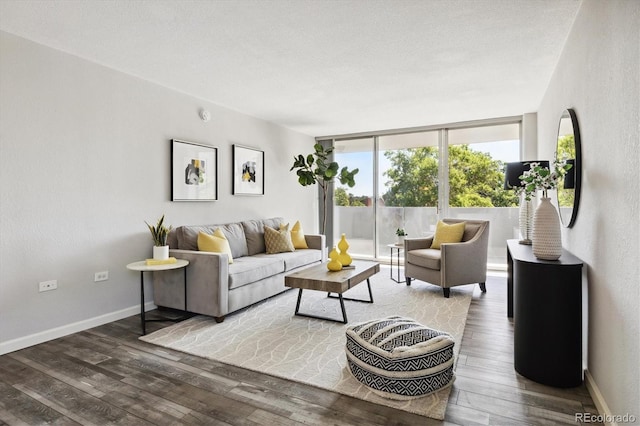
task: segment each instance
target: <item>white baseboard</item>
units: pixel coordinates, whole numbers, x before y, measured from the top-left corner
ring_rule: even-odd
[[[125,318],[140,313],[140,305],[136,305],[131,307],[66,325],[47,330],[23,337],[4,342],[0,342],[0,355],[5,354],[61,337]],[[148,311],[157,308],[153,302],[146,302],[144,311]]]
[[[598,414],[604,417],[604,419],[610,419],[613,417],[611,412],[593,377],[588,370],[585,370],[585,384],[591,396],[598,411]],[[605,420],[604,424],[611,426],[618,426],[617,422],[606,422]]]

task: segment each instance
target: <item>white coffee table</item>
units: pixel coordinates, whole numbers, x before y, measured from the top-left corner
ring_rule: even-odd
[[[170,321],[177,322],[185,319],[188,317],[183,317],[175,319],[169,318],[145,319],[144,298],[144,272],[157,272],[184,268],[184,310],[187,314],[187,269],[186,267],[189,263],[189,261],[182,259],[177,259],[175,263],[171,263],[158,265],[147,265],[146,261],[139,261],[131,263],[126,266],[127,269],[135,271],[140,271],[141,310],[142,335],[146,335],[146,322],[157,321]]]

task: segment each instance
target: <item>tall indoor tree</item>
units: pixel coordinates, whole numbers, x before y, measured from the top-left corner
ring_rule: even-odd
[[[314,152],[305,156],[301,154],[294,158],[294,162],[290,171],[296,170],[298,181],[302,186],[309,186],[317,183],[321,187],[323,198],[323,215],[321,232],[324,233],[326,229],[327,211],[327,197],[330,186],[337,178],[341,184],[351,187],[355,187],[355,181],[354,177],[359,171],[358,167],[350,171],[347,167],[340,168],[337,162],[331,160],[331,155],[334,149],[333,147],[324,147],[317,142],[314,146]]]

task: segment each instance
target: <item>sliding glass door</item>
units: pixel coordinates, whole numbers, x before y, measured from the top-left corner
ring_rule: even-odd
[[[351,244],[351,253],[356,257],[388,259],[390,251],[388,245],[396,241],[396,229],[403,228],[409,237],[419,237],[433,234],[438,219],[446,217],[491,220],[490,263],[504,263],[504,240],[514,237],[514,231],[517,227],[517,201],[512,192],[504,190],[504,163],[520,160],[520,122],[450,128],[438,128],[406,133],[374,135],[367,137],[334,140],[335,158],[341,167],[359,168],[355,188],[336,185],[334,196],[334,242],[345,232]]]
[[[439,182],[439,143],[440,131],[421,132],[382,136],[378,137],[379,191],[379,208],[377,213],[378,257],[385,257],[391,253],[387,245],[397,242],[396,229],[403,228],[409,237],[427,236],[434,228],[438,218]]]
[[[509,124],[454,129],[447,131],[448,177],[447,181],[448,193],[446,207],[446,217],[468,219],[490,220],[489,263],[498,264],[505,264],[505,240],[518,237],[518,201],[513,192],[504,190],[504,165],[508,162],[520,161],[520,127],[518,122]]]
[[[374,158],[375,138],[370,137],[334,142],[334,157],[341,168],[346,166],[351,170],[358,168],[359,172],[355,177],[356,185],[352,188],[336,182],[334,190],[333,237],[334,245],[339,240],[342,233],[347,235],[350,246],[349,252],[354,256],[365,258],[376,258],[375,243],[375,189],[376,181],[374,177],[375,163]]]

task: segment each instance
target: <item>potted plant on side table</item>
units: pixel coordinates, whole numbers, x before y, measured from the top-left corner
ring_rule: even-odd
[[[398,238],[397,245],[399,246],[403,246],[404,244],[404,240],[407,235],[404,229],[405,228],[397,228],[396,233],[396,234]]]
[[[172,228],[172,226],[168,227],[164,225],[164,214],[157,222],[155,226],[150,225],[145,221],[151,233],[154,242],[153,253],[153,259],[158,260],[167,260],[169,257],[169,247],[167,244],[167,239],[168,235]]]

